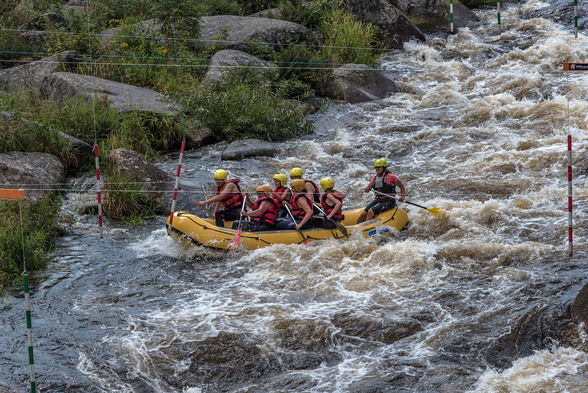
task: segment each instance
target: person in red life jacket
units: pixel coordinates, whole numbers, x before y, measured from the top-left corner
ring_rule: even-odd
[[[369,184],[364,191],[368,192],[373,189],[376,193],[376,197],[365,209],[360,215],[357,222],[358,223],[373,219],[377,215],[385,211],[393,209],[396,205],[396,199],[394,198],[396,194],[396,186],[400,187],[400,194],[398,201],[403,202],[405,198],[405,188],[401,181],[394,175],[387,170],[387,163],[385,159],[381,158],[374,161],[374,167],[376,171],[376,175],[372,177]]]
[[[306,229],[312,226],[313,211],[312,206],[312,201],[305,188],[306,183],[301,179],[295,179],[290,182],[293,194],[289,202],[285,203],[291,211],[294,221],[282,221],[277,224],[277,229]]]
[[[246,198],[246,204],[253,211],[247,212],[244,210],[239,213],[243,216],[252,218],[250,222],[242,221],[241,224],[241,229],[245,231],[263,231],[275,229],[277,218],[277,213],[280,207],[276,201],[271,197],[272,191],[270,187],[266,185],[261,185],[256,188],[257,198],[255,202],[251,201],[247,195]],[[233,229],[237,229],[239,223],[235,222],[233,224]]]
[[[311,180],[304,180],[305,184],[305,188],[308,195],[311,196],[312,202],[320,204],[320,192],[318,186]],[[299,179],[303,179],[303,172],[301,168],[293,168],[290,172],[290,179],[292,180]],[[312,206],[315,213],[318,214],[318,210]]]
[[[217,227],[224,227],[224,220],[231,221],[238,219],[243,204],[244,198],[239,185],[239,179],[231,179],[227,181],[227,172],[221,169],[214,172],[214,179],[217,185],[216,192],[216,196],[197,203],[201,207],[207,204],[216,203],[214,212],[214,216]]]
[[[287,210],[283,207],[283,203],[289,201],[292,195],[291,190],[286,186],[287,182],[287,176],[279,173],[273,176],[275,188],[272,193],[272,197],[279,203],[280,209],[278,213],[278,217],[283,218],[288,216]]]
[[[344,216],[342,212],[342,203],[345,195],[339,191],[334,189],[334,179],[327,177],[320,180],[320,185],[324,192],[321,196],[321,207],[326,215],[326,219],[322,226],[332,229],[336,228],[336,224],[330,220],[339,222],[343,220]]]

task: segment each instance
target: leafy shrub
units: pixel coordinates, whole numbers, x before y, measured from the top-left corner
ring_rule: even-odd
[[[305,117],[301,106],[279,96],[272,90],[270,82],[259,86],[254,86],[241,84],[233,85],[225,91],[218,92],[210,91],[204,91],[189,102],[190,107],[197,117],[223,139],[232,140],[247,138],[256,138],[271,141],[285,140],[312,132],[312,125]]]
[[[127,177],[122,176],[111,169],[107,168],[106,175],[108,181],[104,183],[104,200],[102,205],[104,214],[109,218],[121,220],[136,225],[140,224],[147,218],[155,215],[158,208],[145,194],[140,191],[141,187]]]

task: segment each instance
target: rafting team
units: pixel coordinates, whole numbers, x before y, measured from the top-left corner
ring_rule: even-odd
[[[201,207],[207,204],[216,203],[214,213],[216,227],[224,227],[224,221],[234,221],[233,229],[239,228],[245,231],[261,231],[283,229],[335,228],[338,222],[344,219],[342,209],[344,194],[334,188],[334,180],[329,177],[323,178],[319,184],[323,191],[322,196],[317,186],[312,180],[303,180],[303,172],[301,168],[293,168],[290,172],[290,188],[286,187],[287,176],[279,173],[273,176],[275,190],[266,185],[256,187],[257,200],[252,201],[247,194],[242,192],[239,183],[239,179],[227,179],[227,172],[221,168],[213,174],[216,185],[216,196],[198,203]],[[371,220],[377,215],[396,207],[396,185],[400,188],[399,202],[404,201],[405,189],[401,181],[387,170],[387,161],[381,157],[374,162],[375,174],[364,191],[368,192],[372,190],[376,193],[375,199],[369,204],[360,215],[357,223]],[[251,221],[237,222],[244,217],[250,217]],[[251,210],[246,212],[245,204]]]

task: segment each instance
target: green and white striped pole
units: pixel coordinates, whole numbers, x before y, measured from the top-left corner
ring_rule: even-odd
[[[497,16],[498,28],[499,34],[501,31],[501,25],[500,8],[500,0],[497,0]]]
[[[450,33],[454,34],[454,27],[453,10],[453,0],[450,0]]]
[[[24,284],[24,288],[26,308],[27,334],[28,342],[28,348],[30,369],[30,373],[31,393],[36,393],[36,385],[34,367],[33,345],[32,340],[32,327],[30,307],[29,285],[28,280],[28,274],[25,269],[25,271],[23,274]]]

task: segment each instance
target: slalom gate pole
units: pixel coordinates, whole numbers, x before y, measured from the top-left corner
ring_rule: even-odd
[[[175,210],[178,189],[181,170],[182,161],[185,147],[185,137],[182,141],[179,160],[176,177],[173,195],[169,223],[169,227],[171,230],[171,226],[173,221],[173,214]]]
[[[573,198],[572,194],[573,190],[572,177],[572,141],[570,121],[570,104],[568,99],[568,124],[567,147],[567,156],[568,166],[567,170],[568,180],[568,232],[569,254],[571,258],[573,255]],[[588,71],[588,63],[563,63],[563,71]]]
[[[24,287],[26,316],[27,330],[28,349],[30,370],[30,381],[31,393],[36,393],[36,384],[34,366],[34,359],[32,337],[32,323],[30,307],[30,298],[29,291],[28,274],[25,269],[23,275]]]
[[[32,321],[30,307],[30,300],[29,289],[28,274],[26,268],[26,262],[24,238],[24,234],[22,214],[22,200],[24,200],[24,190],[6,189],[0,189],[0,200],[19,200],[21,236],[23,256],[23,278],[25,301],[25,307],[27,331],[28,350],[30,371],[30,383],[31,393],[36,393],[36,384],[34,366],[34,361],[32,337]]]
[[[500,7],[500,0],[497,0],[497,16],[498,28],[499,34],[501,31],[501,24]]]
[[[450,33],[454,34],[454,24],[453,7],[454,7],[453,0],[450,0]]]
[[[98,144],[94,145],[95,158],[96,174],[97,184],[98,190],[97,188],[98,210],[99,225],[100,233],[100,238],[103,238],[103,220],[102,216],[101,195],[101,183],[100,179],[99,160],[99,155]]]

